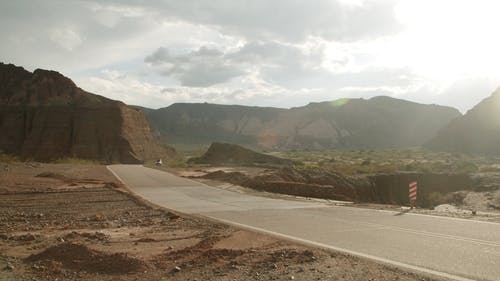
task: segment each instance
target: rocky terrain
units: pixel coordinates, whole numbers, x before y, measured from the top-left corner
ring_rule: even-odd
[[[384,167],[386,159],[373,159],[364,157],[376,155],[381,158],[381,152],[367,152],[361,153],[346,152],[335,155],[343,155],[346,159],[337,158],[334,162],[335,166],[331,167],[320,157],[328,158],[328,153],[323,151],[321,156],[315,154],[298,157],[299,153],[279,153],[283,155],[295,156],[294,161],[256,152],[236,145],[215,143],[200,158],[192,158],[190,164],[209,164],[209,167],[203,166],[203,173],[188,175],[196,178],[221,181],[261,191],[305,197],[349,201],[360,203],[371,203],[404,205],[408,204],[408,184],[412,181],[418,181],[419,187],[416,205],[420,207],[431,208],[444,203],[463,204],[470,192],[478,193],[469,197],[484,197],[482,210],[500,210],[500,173],[492,171],[480,172],[476,166],[482,161],[483,169],[489,170],[493,168],[487,162],[497,163],[495,159],[472,158],[465,161],[460,155],[453,157],[445,153],[428,155],[430,152],[408,151],[398,159],[394,156],[398,152],[387,152],[387,157],[396,162],[400,161],[400,166],[393,170],[383,172],[377,171],[377,161],[383,162],[378,165]],[[361,160],[360,167],[371,166],[368,173],[357,172],[350,174],[338,170],[338,165],[358,167],[356,162]],[[474,170],[459,170],[449,162],[457,162],[457,158],[477,168]],[[434,168],[417,169],[424,164]],[[236,169],[220,169],[216,167],[235,167]],[[436,163],[428,162],[427,157],[433,158]],[[248,167],[254,168],[250,174]],[[348,172],[353,169],[346,166]],[[313,164],[312,159],[319,161]],[[244,172],[238,171],[243,167]]]
[[[227,167],[220,166],[216,167],[182,168],[168,170],[180,176],[193,178],[206,184],[229,191],[289,200],[324,200],[340,205],[348,205],[366,208],[397,211],[406,210],[404,206],[408,206],[408,181],[416,179],[419,183],[419,191],[416,205],[417,209],[412,212],[424,214],[448,216],[495,222],[500,222],[500,186],[497,181],[491,184],[494,175],[475,174],[471,175],[433,174],[408,173],[347,176],[335,172],[322,169],[306,170],[287,167],[278,170],[250,167]]]
[[[121,102],[112,100],[86,92],[75,85],[69,78],[65,77],[58,72],[38,69],[32,73],[20,67],[0,63],[0,151],[9,154],[18,155],[23,158],[47,161],[63,158],[77,158],[90,159],[104,162],[139,163],[147,159],[172,157],[176,153],[173,149],[157,144],[153,138],[147,121],[142,111],[130,107]]]
[[[269,155],[256,152],[238,145],[225,143],[212,143],[206,152],[200,157],[189,159],[189,162],[199,164],[222,165],[235,165],[258,166],[290,166],[295,164],[294,161]]]
[[[344,254],[306,247],[264,235],[227,226],[198,218],[175,214],[167,210],[157,208],[131,195],[107,170],[104,166],[88,165],[45,164],[27,162],[23,163],[0,163],[0,280],[328,280],[362,280],[368,277],[374,280],[438,280]]]
[[[447,126],[439,131],[438,135],[425,145],[433,149],[447,151],[455,151],[469,153],[491,154],[500,155],[500,88],[490,96],[482,101],[472,109],[468,111],[465,115],[454,120]]]
[[[449,193],[464,190],[487,191],[496,191],[498,186],[482,188],[477,182],[473,182],[470,176],[461,174],[403,173],[348,176],[324,169],[307,169],[287,167],[283,168],[263,171],[257,175],[250,176],[240,172],[213,171],[199,177],[203,178],[223,181],[257,190],[305,197],[349,201],[360,203],[370,203],[408,205],[408,183],[415,180],[419,182],[419,197],[416,204],[421,207],[432,207],[436,203],[446,203],[444,202],[435,202],[434,196],[442,196]],[[495,207],[500,209],[500,202],[496,202]]]
[[[312,103],[306,106],[288,109],[238,106],[233,105],[197,104],[176,104],[156,110],[145,109],[151,125],[161,133],[170,143],[197,143],[228,142],[282,150],[299,149],[374,149],[392,147],[403,147],[420,145],[434,137],[438,130],[460,115],[457,109],[434,105],[425,105],[387,97],[375,97],[370,99],[343,99],[330,102]]]

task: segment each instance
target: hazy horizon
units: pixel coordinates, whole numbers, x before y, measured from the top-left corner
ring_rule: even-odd
[[[415,1],[403,0],[373,1],[367,0],[271,1],[150,1],[138,4],[134,1],[82,1],[31,1],[0,2],[0,35],[4,39],[0,49],[0,61],[22,66],[31,71],[37,68],[56,70],[71,78],[85,90],[130,104],[154,108],[165,107],[178,102],[201,102],[287,108],[342,98],[367,98],[384,95],[426,104],[437,104],[457,108],[463,113],[500,87],[499,58],[500,40],[495,37],[495,13],[500,6],[496,1]]]

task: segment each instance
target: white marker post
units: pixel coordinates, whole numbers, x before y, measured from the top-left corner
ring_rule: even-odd
[[[413,181],[409,183],[409,195],[410,205],[411,209],[413,209],[415,204],[415,202],[417,198],[417,181]]]

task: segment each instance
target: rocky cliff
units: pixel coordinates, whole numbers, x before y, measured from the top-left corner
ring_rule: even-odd
[[[449,125],[440,130],[436,137],[429,141],[426,145],[430,148],[438,150],[471,153],[488,154],[500,155],[500,88],[490,96],[482,101],[472,109],[468,111],[465,115],[452,121]]]
[[[23,158],[47,161],[68,157],[72,157],[97,160],[108,163],[140,163],[147,159],[173,156],[176,152],[170,148],[158,145],[151,135],[149,126],[143,112],[129,107],[121,102],[112,100],[86,92],[79,88],[68,78],[57,72],[38,69],[32,73],[20,67],[0,63],[0,150],[5,153],[18,155]]]
[[[289,109],[238,106],[233,105],[197,104],[175,104],[166,108],[146,111],[151,124],[172,142],[183,143],[193,143],[227,142],[279,149],[370,149],[416,146],[421,145],[434,136],[438,130],[460,115],[458,110],[448,107],[433,105],[427,105],[386,97],[376,97],[369,99],[343,99],[330,102],[312,103],[306,106]]]

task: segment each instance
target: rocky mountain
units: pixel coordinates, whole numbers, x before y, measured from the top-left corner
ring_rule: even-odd
[[[500,154],[500,88],[489,97],[486,98],[464,115],[454,120],[447,126],[440,130],[436,137],[429,141],[426,145],[430,148],[438,150],[485,154]]]
[[[281,113],[287,110],[282,109],[263,107],[254,107],[235,105],[223,105],[203,103],[177,103],[165,108],[145,111],[152,127],[160,132],[162,136],[166,136],[167,140],[172,143],[210,143],[214,141],[244,144],[251,144],[255,143],[265,127]]]
[[[343,99],[330,102],[312,103],[306,106],[287,109],[208,104],[174,104],[168,107],[156,110],[147,110],[149,123],[172,143],[196,143],[227,142],[283,149],[371,149],[414,146],[421,145],[434,136],[438,130],[460,115],[459,111],[453,108],[435,105],[426,105],[383,96],[369,99]]]
[[[108,99],[104,97],[86,92],[76,86],[69,78],[65,77],[58,72],[38,69],[32,73],[21,67],[0,63],[0,151],[5,153],[18,155],[24,158],[46,161],[67,157],[73,157],[98,160],[109,163],[117,162],[124,163],[138,163],[151,158],[172,156],[176,153],[173,149],[157,144],[153,138],[147,121],[143,112],[128,106],[121,102]]]
[[[223,165],[232,165],[255,166],[291,166],[295,164],[294,161],[273,156],[256,152],[238,145],[223,143],[212,143],[206,152],[201,156],[197,158],[192,158],[188,161],[200,164]]]

